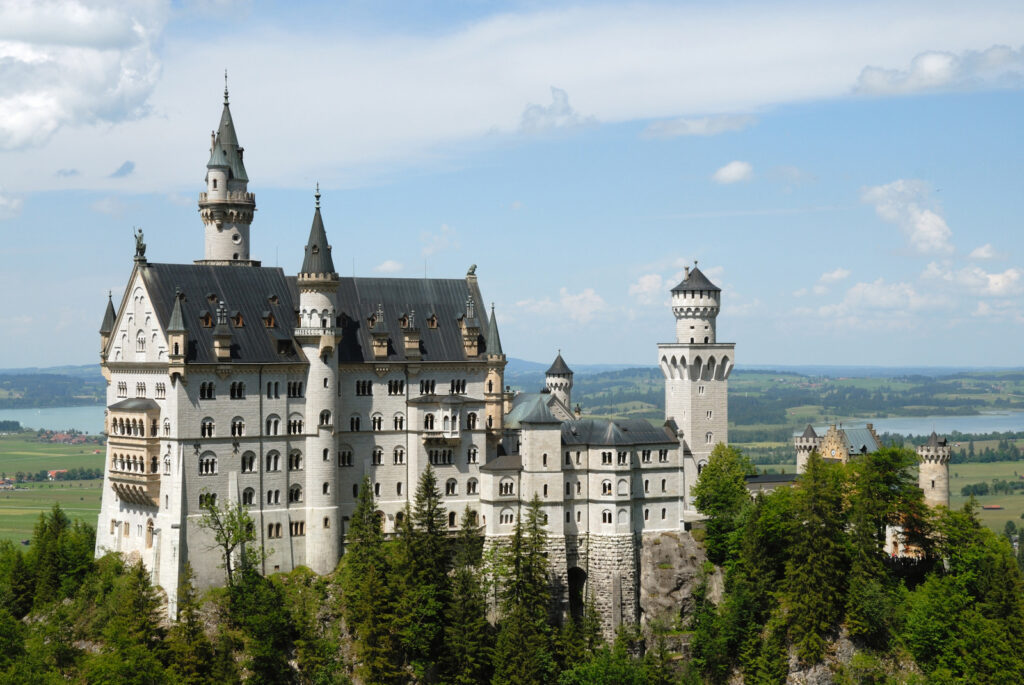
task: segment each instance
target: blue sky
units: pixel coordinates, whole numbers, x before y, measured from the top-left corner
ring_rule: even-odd
[[[313,184],[321,182],[325,221],[339,271],[361,275],[460,277],[475,263],[485,297],[496,304],[507,353],[545,362],[561,347],[569,363],[649,363],[674,330],[667,293],[693,259],[724,289],[719,338],[737,342],[738,363],[1022,366],[1020,338],[1024,332],[1024,138],[1018,131],[1024,107],[1024,6],[1017,2],[716,3],[362,2],[285,5],[228,1],[99,3],[65,1],[0,3],[0,281],[7,305],[0,313],[2,366],[89,363],[97,358],[98,330],[108,289],[119,296],[132,267],[132,226],[144,227],[151,261],[185,262],[202,257],[202,228],[196,211],[211,130],[219,119],[224,67],[230,71],[232,108],[259,212],[253,225],[253,257],[296,272],[311,219]]]

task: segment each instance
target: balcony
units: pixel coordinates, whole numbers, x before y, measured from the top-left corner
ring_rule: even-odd
[[[425,445],[444,446],[452,446],[459,445],[461,441],[460,431],[456,430],[426,430],[422,432]]]
[[[123,501],[141,506],[154,507],[159,507],[160,481],[160,475],[156,473],[147,473],[116,471],[111,470],[109,475],[112,488],[119,498]]]
[[[232,202],[255,203],[254,193],[235,191],[228,191],[221,197],[209,198],[208,192],[201,192],[199,195],[199,202],[223,202],[225,203]]]

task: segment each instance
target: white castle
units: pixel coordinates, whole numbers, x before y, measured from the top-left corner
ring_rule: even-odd
[[[540,393],[511,393],[504,383],[505,358],[493,305],[487,317],[474,267],[457,279],[343,278],[336,271],[321,212],[319,190],[301,271],[295,277],[250,258],[250,232],[255,206],[225,91],[222,116],[212,144],[199,209],[205,231],[205,257],[191,265],[148,262],[140,231],[132,273],[119,305],[109,301],[101,329],[101,366],[108,384],[105,424],[108,440],[96,553],[114,550],[141,560],[167,594],[172,617],[185,562],[191,562],[201,588],[223,583],[220,554],[199,522],[203,503],[244,505],[254,521],[257,543],[266,551],[265,574],[306,566],[323,575],[337,566],[360,485],[367,475],[387,533],[394,532],[428,463],[435,469],[453,530],[467,505],[491,542],[511,534],[517,516],[536,495],[546,516],[556,595],[561,613],[579,613],[584,595],[594,595],[607,630],[639,619],[639,550],[646,535],[682,530],[698,518],[689,493],[715,444],[727,441],[727,390],[735,346],[715,339],[721,291],[695,266],[671,292],[677,340],[658,346],[658,359],[665,378],[666,421],[657,427],[646,421],[585,418],[572,404],[573,373],[559,354]]]

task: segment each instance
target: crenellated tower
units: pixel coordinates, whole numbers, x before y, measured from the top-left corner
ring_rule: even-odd
[[[340,552],[340,522],[336,482],[334,429],[336,420],[338,388],[338,369],[334,356],[341,330],[337,326],[337,295],[339,277],[335,270],[321,214],[319,186],[317,186],[314,216],[302,266],[297,278],[299,293],[299,324],[294,333],[309,364],[305,405],[304,500],[305,504],[306,564],[317,573],[328,573],[335,568]]]
[[[250,227],[255,213],[255,197],[247,191],[248,179],[243,161],[244,149],[239,144],[230,109],[227,84],[227,77],[225,72],[224,104],[218,130],[211,134],[210,158],[207,165],[206,190],[199,197],[199,211],[205,227],[205,241],[204,258],[195,262],[199,264],[219,264],[260,265],[250,259]]]
[[[819,448],[822,440],[817,434],[812,425],[808,424],[804,431],[801,435],[794,438],[794,442],[797,456],[796,459],[797,473],[804,473],[811,453]]]
[[[658,345],[660,366],[665,377],[665,404],[666,420],[674,421],[685,450],[692,455],[698,467],[703,464],[716,444],[728,442],[727,401],[728,378],[734,365],[734,343],[718,343],[716,336],[716,320],[719,312],[721,291],[697,267],[695,261],[693,269],[686,267],[683,280],[671,291],[671,304],[676,323],[676,342]],[[697,474],[687,474],[694,479]]]
[[[573,371],[568,367],[559,350],[555,360],[546,372],[545,379],[545,388],[563,404],[567,411],[572,412],[571,399],[571,393],[573,385]]]
[[[933,508],[939,506],[949,507],[949,472],[948,465],[952,454],[947,439],[938,437],[936,433],[932,432],[927,442],[916,449],[919,462],[919,485],[924,493],[925,504]]]

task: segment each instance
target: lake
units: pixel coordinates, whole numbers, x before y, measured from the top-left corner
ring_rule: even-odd
[[[72,429],[93,434],[103,432],[105,406],[78,406],[76,407],[63,407],[20,409],[0,409],[0,420],[15,420],[20,422],[23,428],[58,430],[67,430]]]
[[[860,427],[869,422],[873,423],[875,430],[878,434],[887,433],[906,435],[929,435],[933,430],[941,436],[950,434],[955,431],[963,433],[985,433],[1015,431],[1024,431],[1024,412],[994,412],[975,415],[959,416],[896,417],[892,418],[864,419],[845,422],[845,427]],[[829,426],[815,427],[820,436]]]

